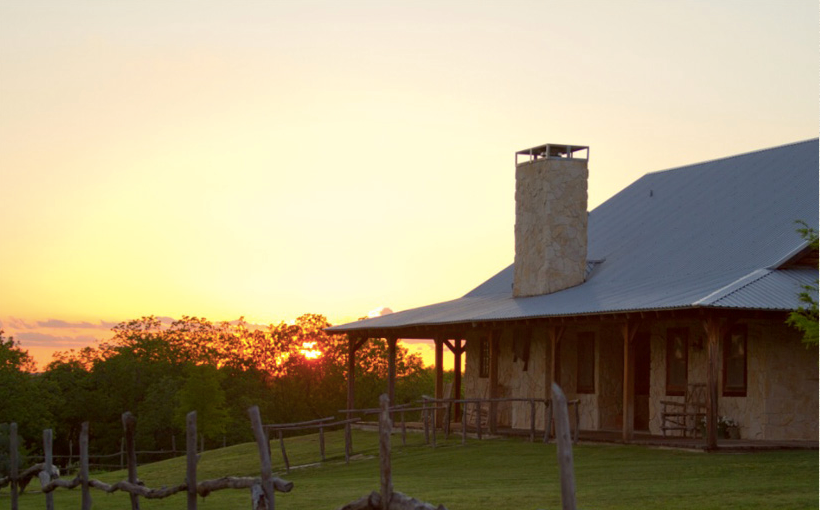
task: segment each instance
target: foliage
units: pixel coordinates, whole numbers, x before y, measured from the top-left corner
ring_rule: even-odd
[[[799,300],[803,305],[799,306],[797,310],[791,312],[787,320],[788,324],[802,332],[803,336],[803,341],[808,345],[817,345],[820,340],[818,337],[818,303],[817,299],[818,293],[818,283],[816,279],[814,284],[806,285],[802,286],[803,290],[799,295]],[[809,242],[809,246],[817,251],[818,247],[818,232],[803,221],[797,221],[802,226],[797,229],[803,239]]]
[[[255,328],[243,320],[215,323],[204,318],[188,316],[170,323],[151,315],[115,325],[111,339],[96,346],[57,354],[42,375],[27,373],[35,367],[29,356],[13,340],[0,338],[0,394],[11,395],[0,407],[0,421],[16,421],[30,444],[37,446],[43,428],[53,427],[55,455],[67,455],[70,440],[74,442],[74,453],[82,422],[91,423],[91,455],[118,452],[122,436],[121,413],[131,411],[137,416],[136,441],[138,450],[170,449],[173,438],[184,438],[185,414],[196,409],[198,430],[210,445],[253,440],[247,421],[247,408],[257,404],[266,423],[298,422],[334,415],[346,406],[347,337],[324,332],[331,325],[323,315],[305,314],[294,321]],[[372,339],[357,352],[357,406],[374,407],[387,385],[387,343],[382,339]],[[433,391],[432,374],[423,368],[421,359],[400,346],[397,350],[397,400],[407,403]]]

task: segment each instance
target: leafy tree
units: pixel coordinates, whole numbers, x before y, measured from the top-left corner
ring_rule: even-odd
[[[178,427],[185,429],[186,419],[187,414],[192,411],[197,411],[197,431],[207,439],[212,440],[220,440],[225,434],[229,418],[226,406],[226,395],[220,384],[222,376],[216,367],[208,365],[198,365],[188,364],[185,368],[185,381],[177,395],[178,403],[174,416],[174,420]]]
[[[818,345],[818,303],[817,299],[818,291],[818,282],[816,279],[814,284],[806,285],[802,286],[803,290],[799,295],[800,302],[805,306],[799,306],[797,310],[791,312],[786,323],[803,332],[803,342],[809,345]],[[796,222],[802,226],[797,230],[803,238],[810,243],[810,247],[817,251],[818,247],[818,232],[803,221]]]
[[[50,415],[46,403],[39,395],[38,375],[33,373],[36,368],[34,360],[24,348],[12,337],[4,337],[4,331],[0,329],[0,423],[17,422],[20,439],[30,444],[36,444],[41,436],[41,429],[50,422]]]

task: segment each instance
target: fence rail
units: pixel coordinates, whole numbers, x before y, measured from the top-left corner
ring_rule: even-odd
[[[263,429],[258,407],[254,406],[248,410],[260,457],[260,477],[235,477],[229,476],[197,483],[196,472],[198,458],[197,445],[197,423],[195,410],[187,415],[187,464],[185,482],[169,487],[154,489],[141,485],[137,478],[136,451],[134,447],[134,433],[137,419],[129,412],[123,414],[128,473],[128,479],[111,484],[89,478],[89,422],[82,423],[79,441],[80,447],[80,473],[71,480],[61,479],[52,463],[52,432],[49,428],[43,433],[44,462],[33,465],[19,473],[18,467],[19,441],[16,422],[11,424],[9,437],[10,455],[10,475],[0,479],[0,488],[11,485],[11,510],[18,510],[18,496],[35,476],[39,478],[47,510],[53,510],[53,491],[59,488],[72,489],[81,486],[82,500],[82,510],[90,510],[92,505],[91,488],[109,493],[122,490],[130,495],[131,510],[139,510],[139,498],[154,499],[165,498],[181,492],[186,492],[188,496],[187,510],[197,510],[197,496],[204,497],[215,491],[225,489],[251,489],[253,510],[274,510],[274,491],[289,492],[293,487],[292,483],[273,476],[270,461],[269,443]]]

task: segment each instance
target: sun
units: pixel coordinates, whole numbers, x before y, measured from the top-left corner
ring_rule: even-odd
[[[322,356],[322,351],[318,350],[316,341],[308,341],[302,343],[302,347],[299,351],[302,356],[307,359],[316,359]]]

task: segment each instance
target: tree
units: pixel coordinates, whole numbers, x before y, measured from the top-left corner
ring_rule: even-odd
[[[229,418],[226,406],[226,395],[220,384],[222,378],[217,368],[213,366],[188,364],[185,368],[185,382],[177,394],[178,404],[174,416],[175,423],[184,430],[186,422],[186,416],[191,411],[197,411],[197,431],[207,439],[212,440],[221,439],[225,434]]]
[[[42,428],[50,423],[50,416],[46,401],[40,393],[39,376],[33,373],[36,368],[34,360],[24,348],[12,337],[4,337],[4,331],[0,329],[0,423],[17,422],[20,438],[30,444],[35,444],[39,442]]]
[[[798,309],[791,312],[786,323],[801,331],[803,335],[803,342],[809,345],[818,345],[818,303],[817,299],[818,291],[818,282],[816,279],[814,284],[802,285],[803,290],[799,295],[799,300],[804,306],[799,306]],[[818,232],[803,221],[797,221],[802,226],[797,229],[803,239],[809,242],[809,246],[815,250],[818,250]]]

